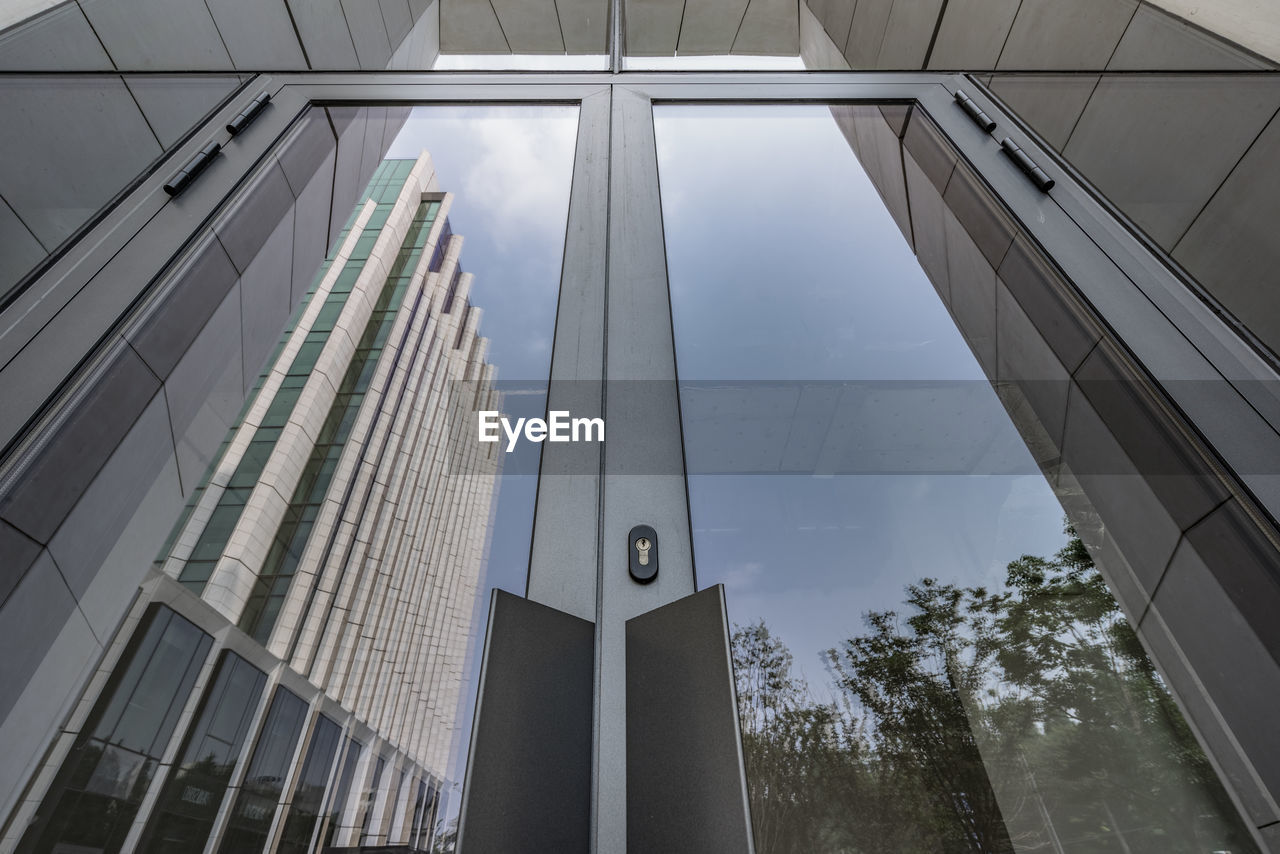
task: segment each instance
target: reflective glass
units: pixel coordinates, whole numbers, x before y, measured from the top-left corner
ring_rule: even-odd
[[[277,851],[301,854],[308,851],[319,819],[329,778],[341,737],[341,727],[324,715],[319,714],[289,807]]]
[[[171,772],[163,787],[138,849],[153,854],[176,854],[202,849],[212,827],[248,733],[266,677],[236,654],[224,652]]]
[[[166,607],[158,606],[149,611],[117,665],[116,674],[103,691],[17,850],[24,852],[44,852],[82,846],[100,851],[119,851],[171,736],[211,642],[212,638]]]
[[[340,171],[365,163],[369,171],[354,210],[336,211],[327,257],[293,262],[320,266],[285,327],[238,415],[203,431],[211,459],[157,562],[166,573],[220,609],[246,633],[366,722],[395,721],[378,735],[401,748],[385,759],[450,789],[460,782],[489,592],[494,586],[524,590],[538,459],[509,460],[475,440],[474,403],[543,414],[578,120],[575,107],[418,107],[380,125],[375,108],[331,108]],[[375,160],[364,142],[372,127],[385,135],[386,159]],[[360,828],[327,827],[335,845],[359,844]],[[220,446],[206,439],[229,422]]]
[[[224,854],[260,850],[265,846],[268,832],[293,760],[294,750],[307,710],[306,704],[293,693],[283,688],[277,688],[230,815],[220,849]]]
[[[873,851],[1253,851],[1248,834],[1112,593],[982,369],[990,334],[965,315],[968,290],[996,280],[989,267],[931,281],[922,269],[929,246],[943,242],[927,216],[908,214],[901,178],[918,179],[897,140],[907,108],[788,106],[760,108],[662,106],[655,117],[698,584],[725,585],[756,846],[760,852]],[[974,265],[986,263],[968,235]]]

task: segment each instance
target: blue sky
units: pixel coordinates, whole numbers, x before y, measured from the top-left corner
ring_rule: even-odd
[[[683,389],[687,463],[690,471],[707,470],[702,457],[726,452],[724,423],[690,419],[711,381],[731,381],[750,391],[855,380],[872,388],[885,381],[941,382],[965,390],[965,418],[929,408],[928,392],[915,398],[905,423],[938,442],[957,460],[990,451],[991,431],[966,426],[1009,423],[979,366],[827,108],[802,105],[763,107],[659,105],[655,117],[678,368]],[[998,584],[1008,562],[1026,553],[1051,555],[1064,543],[1062,509],[1015,434],[1007,430],[996,439],[1009,474],[694,474],[689,489],[699,587],[723,582],[731,621],[743,624],[762,618],[789,647],[816,695],[828,690],[820,652],[861,631],[865,612],[899,607],[904,584],[927,576],[961,584]],[[738,458],[763,458],[770,445],[747,425],[736,441],[761,445]],[[833,435],[821,425],[792,423],[787,433],[814,426],[825,440],[855,444],[864,437]],[[901,448],[922,440],[903,434]]]
[[[771,108],[659,106],[655,124],[680,381],[744,382],[947,381],[977,389],[966,404],[989,423],[1007,422],[997,398],[826,107],[788,105]],[[885,475],[699,474],[689,480],[699,586],[725,583],[731,620],[742,624],[763,618],[790,648],[817,695],[827,690],[819,652],[860,631],[864,612],[900,604],[903,585],[927,575],[963,584],[998,583],[1007,563],[1024,553],[1051,554],[1064,542],[1061,509],[1020,443],[1004,452],[1019,461],[1013,474]],[[461,264],[476,277],[471,301],[485,311],[480,332],[491,339],[490,359],[503,379],[546,380],[549,364],[576,130],[576,108],[430,107],[416,109],[387,156],[409,158],[425,147],[433,157],[441,188],[456,194],[450,221],[465,241]],[[536,485],[531,475],[502,476],[480,616],[494,586],[523,594]],[[701,422],[685,424],[690,470],[701,469],[697,448],[708,446]],[[953,449],[993,440],[985,431],[950,437]],[[475,686],[470,682],[462,720],[469,722]],[[933,429],[927,408],[918,419],[925,434]]]

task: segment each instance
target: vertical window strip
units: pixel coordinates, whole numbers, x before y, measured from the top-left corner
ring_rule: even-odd
[[[433,224],[430,204],[419,205],[409,230],[346,371],[336,396],[319,434],[251,593],[240,622],[240,628],[261,643],[267,642],[274,627],[346,443],[401,305],[415,266]]]
[[[322,351],[378,236],[380,229],[361,237],[311,327],[268,411],[219,500],[178,577],[179,582],[198,595],[203,592],[239,520],[249,496],[264,468],[312,370]],[[322,267],[302,305],[296,310],[273,355],[223,444],[197,490],[193,492],[162,553],[168,555],[230,444],[231,439],[256,398],[266,377],[292,334],[319,283],[332,264],[329,258]],[[384,161],[377,170],[353,216],[357,214],[365,202],[385,189],[389,165],[398,161]],[[384,224],[394,204],[377,204],[371,220],[376,216]],[[341,245],[349,231],[348,226],[335,245]]]

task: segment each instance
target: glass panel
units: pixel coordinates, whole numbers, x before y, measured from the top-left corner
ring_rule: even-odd
[[[525,589],[539,454],[510,455],[475,441],[476,406],[543,415],[577,127],[576,107],[424,107],[401,114],[398,125],[372,108],[331,108],[321,131],[337,130],[339,171],[364,162],[369,174],[353,210],[335,211],[327,260],[309,259],[320,268],[300,297],[272,352],[238,413],[199,429],[202,445],[213,452],[207,468],[185,471],[182,482],[199,481],[157,562],[163,570],[228,615],[248,636],[320,685],[363,723],[394,722],[376,733],[388,744],[408,745],[385,759],[452,788],[461,777],[479,659],[477,648],[491,588]],[[330,824],[325,832],[337,847],[360,844],[360,828]],[[364,139],[377,132],[389,147],[386,160],[375,161]],[[241,328],[258,323],[241,310],[258,297],[241,295],[232,317]],[[366,841],[381,845],[385,828],[372,828]],[[247,816],[245,833],[264,832]],[[307,218],[300,202],[290,216]]]
[[[226,854],[260,850],[265,846],[268,832],[293,759],[295,746],[308,708],[300,698],[284,688],[278,688],[272,702],[230,816],[220,850]]]
[[[353,780],[363,747],[357,740],[348,738],[345,756],[335,789],[327,807],[326,822],[323,840],[323,848],[332,844],[334,837],[338,831],[345,811]]]
[[[321,811],[324,795],[341,737],[341,727],[324,715],[319,715],[293,795],[277,851],[304,854],[308,851]]]
[[[18,848],[22,852],[65,850],[78,845],[100,851],[118,851],[130,827],[211,644],[211,637],[166,607],[156,605],[147,614],[121,658],[114,675],[102,693]]]
[[[996,277],[980,249],[992,239],[965,210],[925,212],[917,182],[930,180],[899,146],[903,123],[927,120],[901,106],[663,107],[655,113],[694,545],[700,585],[725,584],[757,851],[764,852],[862,851],[1253,851],[1251,839],[1112,594],[1021,436],[986,375],[994,340],[994,318]],[[934,264],[936,246],[947,246],[932,283],[920,266]],[[913,189],[908,211],[903,175]]]
[[[265,680],[265,675],[233,653],[224,651],[214,677],[176,761],[175,768],[164,785],[138,849],[149,854],[177,854],[201,849],[210,831],[246,739]]]

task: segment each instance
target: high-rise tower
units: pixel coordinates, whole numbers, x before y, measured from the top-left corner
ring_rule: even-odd
[[[21,851],[52,851],[70,845],[102,850],[193,851],[309,850],[375,844],[426,846],[448,769],[498,464],[496,446],[471,442],[471,411],[498,407],[484,339],[476,335],[481,312],[467,300],[472,278],[457,263],[462,241],[448,226],[451,195],[437,191],[431,160],[425,152],[416,159],[383,162],[206,471],[70,722],[11,829]]]

